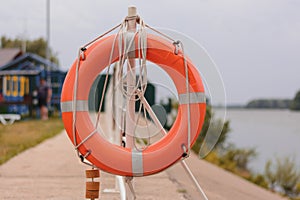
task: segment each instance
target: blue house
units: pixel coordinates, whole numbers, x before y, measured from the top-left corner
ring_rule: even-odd
[[[29,53],[23,53],[18,49],[0,49],[0,104],[2,112],[25,114],[32,114],[32,111],[37,104],[36,99],[36,90],[41,78],[51,81],[52,93],[51,106],[55,108],[59,109],[61,91],[66,72],[62,71],[57,65],[35,54]]]

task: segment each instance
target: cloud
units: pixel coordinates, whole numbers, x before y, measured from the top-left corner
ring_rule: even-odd
[[[77,49],[83,44],[122,21],[127,13],[127,7],[132,4],[136,5],[139,13],[147,23],[155,27],[164,27],[174,29],[189,35],[204,46],[218,65],[226,85],[229,102],[244,102],[253,97],[265,94],[267,98],[272,96],[293,97],[300,84],[298,75],[300,71],[299,67],[300,27],[300,2],[296,0],[266,0],[262,1],[254,0],[229,0],[225,1],[217,0],[191,0],[187,1],[177,0],[152,1],[128,0],[99,1],[93,0],[81,1],[77,0],[51,0],[51,33],[50,44],[58,53],[63,68],[67,70],[77,55]],[[5,35],[13,37],[22,35],[25,28],[29,38],[34,38],[46,35],[45,26],[45,11],[46,1],[34,0],[19,1],[15,0],[1,2],[0,13],[0,35]],[[280,94],[270,89],[270,85],[276,88],[283,88]],[[249,88],[251,93],[243,92]]]

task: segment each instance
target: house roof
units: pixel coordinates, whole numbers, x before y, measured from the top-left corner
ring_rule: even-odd
[[[6,70],[11,70],[15,69],[17,65],[24,63],[28,63],[28,65],[32,65],[32,63],[39,64],[41,64],[45,66],[50,66],[52,72],[53,71],[59,70],[59,66],[54,63],[50,62],[50,61],[35,54],[31,53],[26,53],[20,56],[8,63],[4,65],[0,65],[0,69],[1,71]],[[30,63],[27,62],[29,61]],[[18,69],[21,70],[23,69]]]
[[[0,49],[0,67],[8,63],[16,58],[21,55],[22,55],[22,51],[18,48],[3,48],[5,49]]]

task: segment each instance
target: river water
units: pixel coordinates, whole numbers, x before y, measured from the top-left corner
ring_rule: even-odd
[[[276,157],[281,158],[288,156],[294,158],[298,168],[300,169],[300,112],[294,112],[287,110],[273,110],[239,109],[227,109],[226,119],[230,121],[231,130],[229,134],[228,141],[234,144],[238,147],[245,148],[255,148],[258,154],[257,157],[250,161],[250,168],[255,172],[263,172],[267,160],[271,159],[275,161]]]

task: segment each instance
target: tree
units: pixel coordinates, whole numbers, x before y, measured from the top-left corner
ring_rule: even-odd
[[[290,109],[293,110],[300,110],[300,89],[296,94],[291,104]]]
[[[300,172],[298,171],[295,163],[294,160],[288,157],[286,157],[283,159],[276,158],[276,163],[277,164],[273,165],[273,162],[269,160],[266,165],[265,170],[265,174],[266,178],[269,183],[270,187],[272,190],[276,190],[276,188],[280,188],[284,193],[286,195],[290,197],[294,197],[299,194],[299,190],[298,185],[300,181]]]
[[[233,144],[229,144],[225,149],[225,151],[220,151],[219,154],[219,166],[220,166],[225,169],[233,172],[238,174],[239,175],[244,177],[247,178],[250,176],[250,170],[248,166],[251,160],[256,157],[257,153],[253,148],[246,149],[240,148],[235,147]]]
[[[34,40],[27,40],[25,41],[26,45],[26,51],[32,53],[36,54],[44,58],[46,58],[46,48],[47,42],[42,38],[38,38]],[[21,48],[24,41],[18,38],[14,39],[8,38],[4,36],[1,37],[1,42],[2,48]],[[50,61],[51,61],[57,64],[59,63],[59,61],[57,57],[51,48],[50,49]]]
[[[247,102],[246,108],[264,108],[271,109],[276,108],[281,109],[285,109],[289,108],[291,104],[291,100],[289,99],[254,99],[256,100],[251,100],[248,104]]]
[[[224,122],[218,119],[215,119],[212,110],[211,106],[207,105],[206,110],[205,120],[203,124],[202,129],[192,149],[198,154],[200,149],[203,144],[204,140],[208,133],[209,128],[210,130],[209,135],[206,139],[206,143],[213,143],[213,145],[216,141],[215,148],[219,148],[224,147],[225,142],[230,131],[229,121]],[[219,132],[221,129],[221,133]]]

